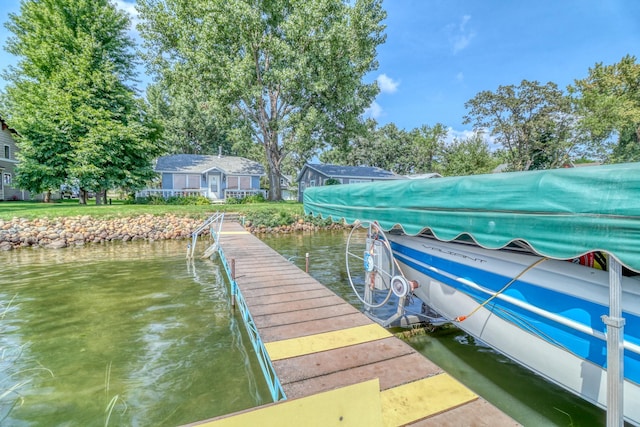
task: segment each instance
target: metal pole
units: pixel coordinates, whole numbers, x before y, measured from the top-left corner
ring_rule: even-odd
[[[305,256],[305,271],[308,275],[309,271],[309,253],[307,252]]]
[[[232,308],[235,310],[236,303],[235,298],[236,300],[235,280],[236,276],[235,271],[235,259],[231,259],[231,274],[232,282],[231,286],[232,290],[231,301]]]
[[[611,256],[609,256],[609,316],[603,314],[602,319],[607,326],[607,427],[621,427],[625,424],[623,420],[624,416],[623,404],[624,398],[624,328],[625,320],[622,316],[621,303],[621,266],[619,262]]]

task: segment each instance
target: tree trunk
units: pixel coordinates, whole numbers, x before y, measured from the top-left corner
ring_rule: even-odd
[[[102,194],[103,194],[101,190],[97,190],[95,194],[96,201],[96,205],[100,205],[103,204],[102,199]]]
[[[281,161],[280,154],[278,150],[277,141],[278,136],[274,131],[270,136],[265,135],[265,144],[267,164],[267,174],[268,174],[270,190],[268,199],[271,201],[278,201],[282,200],[282,195],[280,183],[280,165]]]
[[[51,191],[49,190],[47,190],[44,195],[44,202],[46,203],[50,203],[51,201]]]
[[[86,205],[87,203],[87,193],[86,189],[80,188],[78,198],[80,206],[81,205]]]

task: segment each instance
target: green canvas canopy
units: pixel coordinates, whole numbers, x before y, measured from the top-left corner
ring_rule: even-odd
[[[377,221],[385,231],[400,225],[406,234],[415,235],[428,230],[438,239],[448,242],[466,234],[482,247],[498,250],[513,241],[524,241],[540,255],[558,259],[571,259],[592,251],[605,251],[630,269],[640,272],[640,163],[626,164],[456,177],[378,182],[307,188],[304,193],[304,209],[306,213],[353,223],[357,221]]]

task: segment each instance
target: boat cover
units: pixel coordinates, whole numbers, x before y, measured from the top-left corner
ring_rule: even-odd
[[[429,229],[438,240],[450,241],[466,234],[482,247],[493,249],[501,248],[513,241],[525,241],[540,255],[558,259],[571,259],[593,251],[606,251],[628,268],[640,272],[640,163],[624,164],[443,178],[395,180],[391,181],[312,187],[304,190],[304,209],[306,213],[352,224],[357,221],[376,221],[386,231],[397,225],[411,236]]]

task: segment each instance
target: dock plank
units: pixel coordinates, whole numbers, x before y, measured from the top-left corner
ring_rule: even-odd
[[[219,241],[220,250],[234,265],[236,283],[267,352],[276,358],[271,363],[290,404],[294,414],[303,401],[306,407],[315,407],[314,399],[319,399],[319,405],[332,405],[326,398],[336,392],[367,384],[369,388],[374,380],[380,396],[367,398],[373,406],[364,405],[365,411],[376,410],[382,414],[369,425],[392,426],[400,425],[431,426],[485,425],[508,426],[518,425],[515,421],[450,377],[439,367],[401,340],[387,333],[375,332],[380,326],[255,237],[244,230],[239,223],[225,221]],[[264,425],[300,426],[300,420],[292,415],[278,415],[278,420],[265,420],[251,411],[243,411],[235,417],[231,414],[191,425],[223,426],[242,425],[250,419]],[[268,410],[260,413],[286,414],[292,410],[279,411],[277,403],[262,406]],[[347,397],[332,402],[338,407],[351,398],[349,392],[335,395]],[[314,419],[310,425],[336,424],[328,419]],[[317,418],[336,411],[317,411]]]

